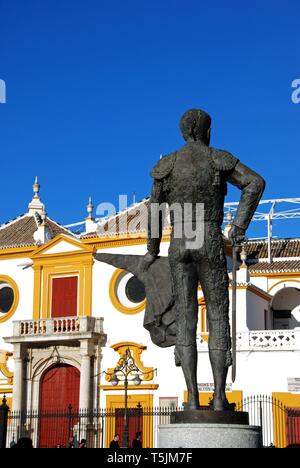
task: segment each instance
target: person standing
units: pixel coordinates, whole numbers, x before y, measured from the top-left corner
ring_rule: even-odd
[[[132,443],[132,449],[137,450],[143,449],[142,448],[142,433],[137,431],[136,436]]]
[[[109,448],[114,450],[118,450],[120,448],[119,443],[119,434],[115,434],[114,438],[113,439],[110,443],[110,447]]]
[[[86,441],[86,439],[81,439],[80,443],[79,448],[87,448]]]

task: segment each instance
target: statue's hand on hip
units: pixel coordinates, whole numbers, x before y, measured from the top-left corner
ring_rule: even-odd
[[[140,271],[143,273],[144,273],[149,269],[150,265],[154,262],[157,257],[152,255],[150,252],[147,252],[142,259],[140,267]]]
[[[229,230],[228,237],[231,242],[231,243],[233,246],[237,246],[241,244],[244,241],[245,237],[245,229],[241,228],[237,226],[233,225],[231,229]]]

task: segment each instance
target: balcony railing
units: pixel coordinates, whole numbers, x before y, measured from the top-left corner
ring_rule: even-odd
[[[245,345],[252,349],[294,349],[295,345],[295,330],[265,330],[263,331],[251,331],[247,334],[248,336],[248,342],[244,342],[245,338],[244,333],[239,333],[237,337],[237,343],[240,342],[241,346]]]
[[[64,317],[47,319],[14,321],[13,332],[14,337],[39,336],[62,335],[66,334],[68,335],[93,332],[98,333],[103,333],[103,319],[93,317],[86,316],[82,317]]]
[[[293,330],[262,330],[241,332],[237,333],[237,350],[241,351],[246,350],[258,351],[265,350],[291,350],[300,349],[300,328],[296,328]],[[199,338],[199,344],[198,349],[201,351],[207,350],[208,334],[201,334]]]

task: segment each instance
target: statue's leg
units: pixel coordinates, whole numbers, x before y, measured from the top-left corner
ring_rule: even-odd
[[[199,409],[199,396],[197,384],[197,357],[196,334],[198,315],[197,289],[198,285],[197,270],[193,262],[183,263],[177,258],[172,255],[172,250],[169,256],[173,285],[176,307],[176,319],[177,329],[175,355],[175,361],[176,365],[181,365],[184,375],[188,392],[188,401],[185,409]]]
[[[228,403],[225,391],[228,368],[231,364],[231,354],[230,350],[231,346],[230,334],[229,315],[228,275],[227,271],[226,258],[223,249],[223,240],[218,230],[210,226],[208,235],[205,242],[205,254],[198,265],[199,277],[204,294],[206,305],[209,328],[209,354],[214,380],[215,389],[214,393],[213,406],[214,410],[223,410],[228,409]]]

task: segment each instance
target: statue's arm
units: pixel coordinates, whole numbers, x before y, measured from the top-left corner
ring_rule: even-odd
[[[164,198],[163,185],[163,180],[154,179],[151,195],[149,203],[148,214],[148,240],[147,249],[150,254],[155,258],[159,253],[161,240],[163,228],[163,216],[158,212],[157,208],[165,202]]]
[[[246,231],[254,214],[261,198],[265,188],[265,181],[261,176],[246,166],[239,162],[238,161],[228,178],[228,182],[239,188],[242,192],[236,215],[233,222],[233,225]]]

